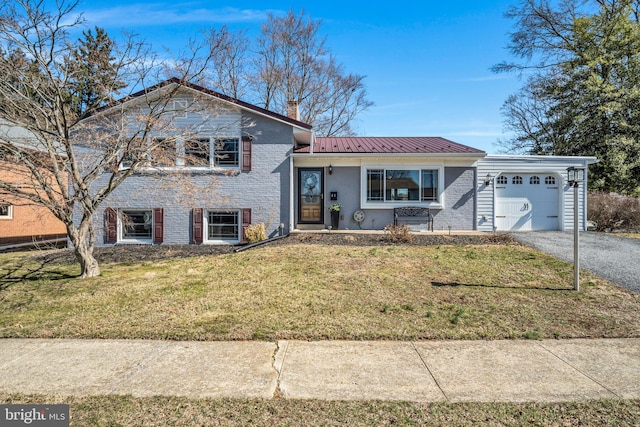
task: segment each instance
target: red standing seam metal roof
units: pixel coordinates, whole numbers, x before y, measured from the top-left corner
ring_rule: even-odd
[[[343,154],[347,153],[364,154],[379,153],[383,154],[400,153],[418,153],[433,154],[437,153],[448,154],[475,153],[483,155],[484,151],[467,146],[439,137],[317,137],[313,147],[313,153],[338,153]],[[296,153],[310,153],[310,147],[303,147],[296,150]]]

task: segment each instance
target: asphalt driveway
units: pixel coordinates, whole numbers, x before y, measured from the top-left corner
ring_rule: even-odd
[[[640,240],[621,237],[603,233],[587,232],[580,232],[580,268],[591,272],[635,292],[640,293]],[[545,232],[529,232],[513,233],[514,238],[521,243],[542,251],[569,262],[573,262],[573,232],[543,231]]]

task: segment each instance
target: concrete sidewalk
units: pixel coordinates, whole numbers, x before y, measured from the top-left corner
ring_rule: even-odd
[[[640,339],[558,340],[528,341],[434,341],[408,342],[370,341],[190,342],[123,340],[90,340],[2,339],[0,343],[0,391],[70,395],[129,394],[135,396],[167,395],[197,397],[270,398],[276,395],[294,399],[368,400],[403,400],[420,402],[457,401],[493,402],[564,401],[606,398],[640,399]]]

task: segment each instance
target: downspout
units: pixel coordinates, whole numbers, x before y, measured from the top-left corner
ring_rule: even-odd
[[[294,194],[295,190],[294,183],[294,173],[293,152],[293,148],[289,156],[289,162],[290,190],[289,199],[290,197],[289,203],[290,207],[289,212],[289,233],[294,230],[294,222],[295,224],[294,217],[295,219],[294,212],[295,208],[294,201]]]
[[[312,129],[311,131],[310,144],[310,154],[311,156],[314,152],[313,148],[314,146],[316,134],[315,135],[315,130]]]
[[[588,162],[584,160],[583,166],[585,169],[584,178],[584,182],[582,188],[582,202],[583,206],[582,219],[582,224],[581,231],[587,231],[587,199],[588,177]]]

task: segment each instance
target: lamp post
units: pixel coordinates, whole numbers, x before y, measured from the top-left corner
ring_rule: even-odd
[[[574,213],[574,256],[573,254],[574,262],[574,290],[578,291],[580,279],[579,274],[579,183],[584,181],[585,171],[586,168],[582,167],[569,167],[567,170],[568,182],[570,187],[573,187],[574,191],[574,201],[573,205]]]

